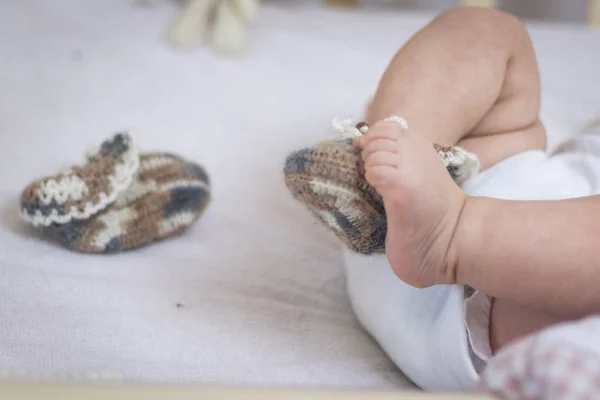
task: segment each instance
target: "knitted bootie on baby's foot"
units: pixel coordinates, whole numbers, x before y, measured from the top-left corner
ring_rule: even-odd
[[[352,139],[323,142],[313,147],[295,151],[287,157],[284,168],[284,176],[286,185],[296,199],[302,203],[331,231],[352,251],[364,254],[381,253],[385,251],[385,241],[387,226],[385,211],[382,198],[370,184],[366,181],[364,167],[360,153],[352,144]],[[479,171],[479,161],[477,157],[456,146],[443,146],[433,145],[453,180],[460,185]],[[360,123],[353,126],[341,127],[345,137],[356,136],[368,132],[368,124]]]
[[[147,153],[139,155],[134,147],[131,136],[125,133],[119,133],[107,140],[87,157],[87,164],[81,167],[74,167],[66,172],[34,182],[24,190],[21,199],[21,212],[25,221],[42,228],[42,233],[74,251],[90,253],[112,253],[136,248],[183,233],[202,215],[210,200],[209,180],[204,168],[174,155],[162,153]]]
[[[364,177],[364,167],[359,152],[352,146],[352,140],[323,142],[313,147],[300,150],[289,155],[286,160],[284,170],[285,182],[294,197],[302,203],[319,219],[350,249],[356,252],[367,254],[383,251],[387,227],[385,211],[381,197],[367,182]]]

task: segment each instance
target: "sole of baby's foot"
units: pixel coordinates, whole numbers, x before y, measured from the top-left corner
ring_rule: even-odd
[[[446,259],[452,238],[453,230],[456,220],[441,213],[430,218],[432,222],[428,224],[416,224],[407,223],[407,219],[411,219],[405,210],[410,209],[403,200],[388,194],[384,201],[388,224],[386,240],[386,255],[393,270],[398,277],[405,282],[415,287],[422,288],[444,283],[437,277],[447,275],[444,271],[448,269]]]
[[[455,157],[454,148],[431,148],[432,144],[420,136],[407,131],[401,132],[396,125],[384,124],[371,128],[360,144],[364,160],[367,180],[382,197],[387,217],[386,254],[396,275],[405,282],[416,287],[425,287],[453,280],[451,264],[447,264],[447,256],[453,236],[466,196],[456,183],[456,179],[463,177],[464,173],[456,174],[448,167],[454,165],[462,168],[462,164],[453,164],[459,157]]]

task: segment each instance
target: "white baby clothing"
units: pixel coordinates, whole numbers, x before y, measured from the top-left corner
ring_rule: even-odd
[[[467,390],[474,387],[487,360],[491,355],[488,329],[491,300],[484,294],[459,285],[437,286],[424,289],[416,289],[402,282],[392,271],[384,255],[365,256],[345,250],[345,266],[348,293],[358,319],[404,373],[417,385],[428,390]],[[542,151],[527,151],[504,160],[463,184],[462,189],[470,195],[516,200],[554,200],[594,195],[600,193],[600,135],[588,134],[572,139],[551,156]]]

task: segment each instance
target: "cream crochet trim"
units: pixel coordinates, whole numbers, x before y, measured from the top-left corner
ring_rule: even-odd
[[[116,163],[114,173],[108,177],[110,184],[110,189],[108,193],[100,193],[98,203],[87,202],[81,211],[73,206],[66,215],[59,215],[56,209],[52,210],[49,215],[45,216],[38,209],[32,217],[25,209],[21,209],[21,218],[35,226],[49,226],[53,224],[65,224],[75,220],[85,220],[114,203],[121,194],[130,187],[139,168],[139,156],[134,137],[128,133],[119,133],[127,136],[129,140],[127,152],[120,156],[121,160]],[[38,192],[43,204],[48,205],[54,200],[58,204],[64,203],[68,198],[79,200],[88,193],[88,189],[84,182],[77,176],[72,175],[65,177],[58,181],[51,179],[44,182]],[[93,155],[89,150],[88,156]]]
[[[369,129],[367,125],[360,129],[356,128],[355,122],[351,119],[342,119],[334,118],[331,123],[333,129],[337,131],[341,139],[346,139],[361,136],[367,133]],[[392,116],[387,118],[382,121],[390,121],[395,122],[402,126],[404,129],[408,129],[408,125],[405,119],[399,116]]]

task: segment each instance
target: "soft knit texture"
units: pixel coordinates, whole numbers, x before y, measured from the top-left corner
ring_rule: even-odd
[[[73,167],[66,172],[34,182],[23,191],[21,198],[21,212],[24,220],[35,226],[42,226],[42,232],[72,250],[90,253],[112,253],[136,248],[183,233],[202,215],[210,200],[209,180],[206,171],[200,166],[172,154],[160,153],[149,153],[138,155],[130,135],[126,133],[118,133],[106,141],[88,156],[88,163],[81,167]]]
[[[22,217],[28,222],[36,226],[49,226],[53,224],[65,224],[75,220],[84,220],[105,209],[116,200],[118,196],[128,189],[132,182],[139,167],[139,156],[131,136],[125,133],[117,133],[105,141],[96,149],[92,150],[88,156],[88,162],[83,166],[75,166],[54,176],[48,177],[31,183],[23,192],[21,198],[21,205]]]
[[[354,147],[350,138],[345,140],[323,142],[313,147],[305,148],[294,152],[287,157],[284,168],[285,182],[294,197],[302,203],[338,237],[350,250],[363,254],[384,253],[387,228],[386,216],[382,198],[370,184],[366,181],[364,167],[360,153]],[[479,171],[479,163],[477,157],[456,146],[441,146],[434,143],[433,147],[438,154],[454,181],[460,184]],[[368,132],[368,125],[361,121],[355,127],[356,134]]]

